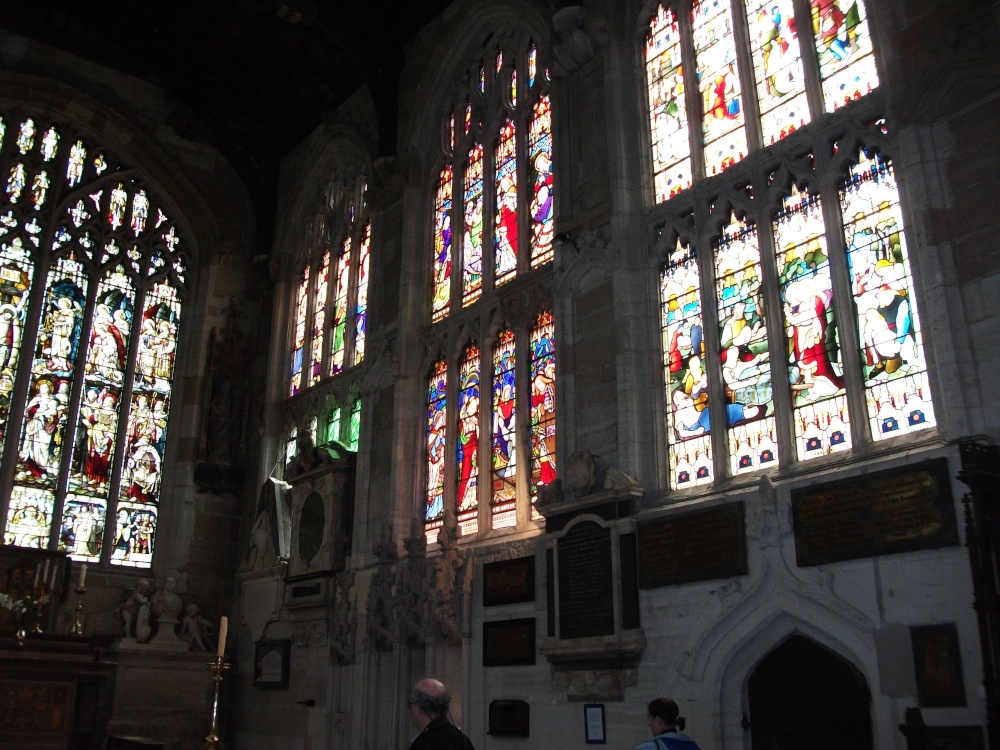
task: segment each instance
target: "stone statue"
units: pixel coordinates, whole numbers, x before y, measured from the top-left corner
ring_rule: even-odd
[[[247,555],[240,567],[241,572],[250,571],[272,567],[276,562],[276,557],[273,547],[268,509],[264,508],[259,513],[250,532]]]
[[[439,635],[446,641],[453,644],[460,644],[468,632],[470,597],[474,572],[473,558],[465,552],[458,549],[456,542],[461,530],[456,525],[450,526],[446,523],[438,537],[443,550],[442,555],[435,560],[434,587],[432,594],[435,621]]]
[[[127,638],[131,637],[141,644],[149,640],[151,633],[149,592],[151,585],[149,580],[141,577],[134,588],[126,591],[121,603],[115,609],[115,613],[122,618],[123,626],[123,636]]]
[[[150,600],[152,609],[160,623],[167,622],[177,623],[183,605],[181,599],[176,593],[176,578],[170,575],[166,580],[164,587],[155,593]]]
[[[355,612],[356,608],[354,602],[350,596],[350,591],[354,584],[355,571],[343,571],[336,576],[336,601],[330,639],[331,652],[339,664],[350,664],[354,661]]]
[[[181,639],[188,644],[189,650],[200,651],[210,651],[212,647],[212,637],[214,628],[210,621],[201,615],[198,605],[192,603],[187,606],[186,613],[181,625]]]

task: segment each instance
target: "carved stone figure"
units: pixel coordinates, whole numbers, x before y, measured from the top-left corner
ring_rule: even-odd
[[[209,651],[213,648],[212,639],[214,628],[210,621],[201,615],[198,605],[192,603],[188,605],[181,626],[181,638],[189,645],[189,650],[198,651]]]
[[[575,496],[579,497],[590,494],[596,483],[596,463],[594,455],[590,451],[582,450],[574,453],[570,456],[566,472],[569,485]]]
[[[115,607],[115,613],[122,618],[123,626],[123,636],[127,638],[131,637],[140,643],[146,643],[151,634],[149,591],[151,587],[149,579],[141,578],[137,583],[135,588],[126,590],[121,603]]]
[[[276,563],[276,557],[272,542],[272,532],[270,524],[268,509],[262,509],[256,519],[250,533],[247,555],[240,567],[242,572],[270,568]]]
[[[356,612],[355,604],[350,595],[354,582],[355,575],[353,571],[346,571],[337,575],[336,582],[335,607],[330,639],[331,653],[340,664],[348,664],[353,662],[354,656],[354,642],[356,626],[355,616]]]
[[[179,622],[179,616],[183,605],[181,599],[176,593],[176,580],[172,575],[166,578],[164,587],[156,592],[150,599],[151,607],[157,618],[157,622]]]
[[[474,560],[469,554],[458,549],[457,540],[460,533],[457,525],[450,525],[446,523],[439,535],[439,542],[443,549],[442,555],[435,560],[434,589],[432,595],[435,622],[438,634],[445,641],[454,644],[460,644],[468,632],[470,596],[474,572]]]

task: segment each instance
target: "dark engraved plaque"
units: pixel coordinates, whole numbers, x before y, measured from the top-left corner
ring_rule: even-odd
[[[911,627],[911,636],[919,701],[921,707],[957,707],[966,705],[957,627],[952,623]]]
[[[523,619],[489,622],[483,622],[483,665],[487,667],[504,666],[533,665],[536,663],[535,632],[535,618],[524,618]]]
[[[958,545],[958,536],[947,461],[942,458],[906,467],[868,474],[792,491],[792,502],[797,558],[799,566],[817,565],[837,561]]]
[[[490,606],[535,601],[535,573],[534,556],[483,564],[483,606]]]
[[[489,724],[488,735],[497,736],[526,737],[530,736],[529,726],[530,722],[530,706],[526,701],[518,699],[503,699],[491,701],[488,712]]]
[[[743,504],[739,502],[694,512],[686,513],[639,525],[639,575],[641,588],[648,588],[724,578],[747,574],[747,567]]]
[[[982,726],[949,726],[947,727],[926,727],[925,733],[924,750],[985,750],[985,745]]]
[[[611,531],[592,521],[586,521],[573,526],[565,536],[558,540],[559,586],[558,596],[560,623],[560,637],[566,639],[614,634],[613,578],[611,546]]]

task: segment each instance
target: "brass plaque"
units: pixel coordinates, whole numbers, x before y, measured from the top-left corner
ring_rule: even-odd
[[[738,502],[708,509],[681,514],[639,525],[639,572],[641,589],[731,577],[747,573],[743,504]]]
[[[941,458],[915,465],[872,473],[792,491],[792,504],[798,566],[810,566],[845,560],[958,545],[958,536],[947,459]]]

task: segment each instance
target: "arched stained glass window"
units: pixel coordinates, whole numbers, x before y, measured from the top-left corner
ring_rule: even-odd
[[[553,261],[554,217],[552,107],[548,86],[548,68],[540,69],[540,52],[535,43],[515,33],[503,37],[488,58],[491,62],[485,67],[479,60],[466,71],[463,83],[467,93],[454,102],[442,120],[442,141],[448,153],[447,162],[437,173],[434,208],[431,321],[436,323],[452,313],[460,299],[462,307],[472,306],[485,294],[519,275]],[[459,215],[462,241],[453,243],[451,232]],[[459,282],[452,279],[452,265],[462,269]],[[452,205],[451,197],[461,195],[460,205]],[[492,242],[493,258],[483,256],[489,249]]]
[[[861,358],[872,438],[879,440],[930,427],[936,423],[930,395],[920,327],[903,229],[898,193],[891,161],[876,153],[862,151],[840,190],[840,200],[861,350]]]
[[[661,5],[650,23],[645,53],[653,163],[654,187],[657,203],[670,198],[691,185],[690,150],[684,76],[682,61],[680,29],[677,17],[672,10]]]
[[[702,103],[702,123],[705,171],[706,175],[714,175],[743,159],[749,151],[744,126],[745,115],[740,83],[740,68],[733,31],[733,18],[730,0],[694,0],[692,7],[692,33],[694,44],[697,76]]]
[[[828,256],[821,202],[819,198],[807,190],[800,193],[793,185],[791,193],[785,200],[773,223],[773,229],[779,289],[782,297],[789,366],[797,457],[802,460],[849,448],[851,441],[845,385],[833,303],[833,283]]]
[[[739,219],[734,215],[716,244],[715,258],[723,381],[727,398],[726,419],[731,470],[734,474],[757,470],[777,459],[774,437],[773,403],[769,363],[770,357],[762,292],[761,261],[757,231],[755,226]],[[704,371],[694,373],[696,380],[707,382]]]
[[[552,218],[553,196],[551,113],[551,104],[547,95],[543,95],[535,105],[529,128],[529,138],[528,149],[530,182],[533,192],[530,204],[530,211],[532,236],[531,243],[531,266],[536,267],[553,259],[553,223]]]
[[[456,495],[459,523],[464,534],[474,534],[478,529],[478,499],[480,412],[480,353],[476,344],[469,344],[459,368],[457,459],[457,478],[458,486]]]
[[[463,244],[463,263],[462,292],[463,305],[474,301],[480,296],[482,289],[483,247],[483,147],[476,142],[470,150],[465,175],[464,202],[465,210]]]
[[[539,488],[552,484],[556,474],[554,321],[550,303],[555,241],[553,107],[544,50],[523,30],[493,31],[458,76],[452,97],[441,121],[440,135],[446,158],[433,175],[434,262],[431,283],[430,336],[441,341],[441,350],[453,353],[437,362],[430,383],[424,432],[427,448],[424,520],[427,543],[436,543],[442,527],[454,519],[465,539],[483,531],[536,529],[540,517],[532,505]],[[494,305],[511,294],[534,298],[538,307],[495,325]],[[448,228],[457,226],[462,240],[454,242]],[[453,263],[460,273],[449,273]]]
[[[501,284],[513,277],[517,269],[518,239],[518,191],[515,124],[509,120],[502,126],[495,153],[496,173],[495,183],[496,199],[495,272],[497,284]]]
[[[292,360],[291,367],[291,384],[290,389],[291,395],[296,395],[302,389],[303,371],[303,365],[305,349],[310,272],[310,268],[308,266],[303,269],[301,277],[296,289]]]
[[[447,429],[447,363],[443,360],[439,360],[434,364],[429,383],[426,424],[426,450],[428,473],[427,481],[426,504],[424,513],[425,529],[428,543],[435,542],[443,522]]]
[[[555,414],[555,389],[556,383],[554,319],[548,310],[539,313],[535,326],[531,329],[531,354],[530,373],[531,383],[530,416],[532,466],[531,489],[532,502],[536,501],[539,488],[552,483],[556,479],[555,442],[556,433]]]
[[[318,385],[323,378],[340,374],[348,367],[359,365],[364,360],[368,319],[369,272],[371,249],[371,228],[365,201],[367,185],[361,177],[335,180],[327,192],[331,197],[330,213],[320,218],[323,240],[314,259],[303,266],[295,292],[294,305],[293,351],[290,393],[294,396],[306,387]],[[302,359],[309,352],[308,381],[302,382]]]
[[[662,344],[664,353],[664,379],[666,391],[668,439],[670,447],[670,467],[671,485],[676,488],[685,488],[710,482],[714,476],[712,464],[707,382],[704,366],[706,353],[700,286],[700,274],[695,250],[678,238],[675,249],[661,272],[660,280]]]
[[[310,380],[310,385],[317,383],[322,376],[322,369],[324,337],[330,269],[330,252],[328,249],[324,254],[319,267],[316,282],[316,290],[312,316],[312,350]]]
[[[649,118],[653,189],[656,202],[669,200],[702,178],[720,174],[755,151],[773,144],[815,120],[822,112],[831,112],[879,87],[871,36],[863,0],[810,0],[809,5],[788,0],[691,0],[689,17],[682,17],[687,3],[674,0],[660,2],[648,23],[644,57]],[[698,88],[701,110],[690,115],[699,119],[701,138],[693,142],[686,109],[684,90]],[[741,73],[752,70],[753,88],[741,89]],[[690,154],[702,153],[701,164],[691,165]],[[803,59],[803,49],[807,50],[811,60]]]
[[[493,356],[492,403],[493,421],[492,452],[492,481],[491,504],[494,528],[516,525],[517,432],[516,427],[516,385],[515,368],[516,360],[514,332],[509,328],[498,333]]]
[[[361,418],[362,400],[360,396],[355,396],[352,400],[350,406],[350,416],[347,434],[344,441],[348,448],[353,451],[357,451],[359,446],[361,426]]]
[[[8,480],[3,543],[66,550],[75,559],[149,568],[155,545],[164,459],[187,262],[172,213],[146,184],[140,172],[121,163],[82,137],[35,117],[14,118],[5,113],[0,122],[0,173],[6,177],[0,208],[0,426],[2,433],[3,476]],[[15,139],[6,138],[11,122],[18,122]]]

